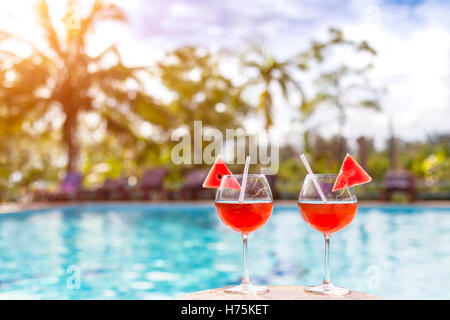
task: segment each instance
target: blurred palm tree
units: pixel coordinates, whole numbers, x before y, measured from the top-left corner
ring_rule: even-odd
[[[288,102],[291,95],[300,94],[301,102],[301,108],[308,104],[307,99],[301,84],[298,79],[294,78],[293,74],[297,69],[297,56],[283,60],[276,58],[268,52],[263,45],[257,44],[251,44],[249,49],[242,55],[242,65],[251,75],[244,85],[244,88],[258,87],[260,90],[257,107],[257,111],[262,112],[264,116],[266,129],[270,128],[273,124],[273,102],[274,98],[277,94],[276,89],[280,90],[283,98]]]
[[[87,39],[98,23],[105,21],[126,22],[125,12],[117,6],[100,0],[95,0],[89,12],[85,15],[80,14],[80,4],[75,0],[68,0],[65,7],[64,26],[63,30],[57,30],[51,18],[46,0],[39,0],[36,9],[39,25],[45,35],[46,49],[40,49],[35,44],[0,30],[0,40],[12,40],[21,42],[31,48],[33,54],[23,57],[13,52],[2,51],[3,63],[0,73],[0,100],[1,116],[11,134],[12,130],[19,130],[25,122],[35,123],[46,118],[49,131],[52,125],[54,111],[59,110],[64,116],[61,139],[67,151],[67,171],[78,171],[79,145],[78,137],[79,115],[83,112],[95,112],[101,116],[102,121],[106,121],[108,130],[118,133],[135,134],[135,128],[131,125],[136,122],[136,118],[163,127],[168,126],[169,122],[165,110],[146,93],[139,77],[139,72],[147,72],[146,68],[125,66],[116,45],[112,45],[96,56],[87,53]]]

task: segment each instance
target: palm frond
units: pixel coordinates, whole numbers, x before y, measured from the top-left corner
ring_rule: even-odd
[[[134,132],[130,121],[127,117],[116,110],[112,108],[107,109],[103,108],[100,113],[101,113],[102,118],[106,120],[108,130],[116,133],[125,134],[129,135],[134,136]]]
[[[360,101],[360,102],[358,106],[365,108],[374,110],[376,111],[380,111],[381,109],[380,104],[379,106],[379,101],[376,99],[371,99],[373,100],[366,99],[368,100],[364,100]]]
[[[136,99],[132,105],[134,112],[138,115],[144,120],[156,125],[158,125],[167,128],[171,126],[174,121],[174,117],[170,114],[168,109],[158,103],[151,97],[143,93],[139,93]]]
[[[122,86],[125,81],[132,79],[133,80],[142,87],[144,85],[142,81],[143,80],[138,77],[137,73],[141,71],[147,71],[147,67],[127,67],[121,63],[117,63],[109,67],[100,69],[90,74],[90,78],[95,82],[107,82],[112,83],[110,82],[122,83]]]
[[[115,56],[120,60],[121,60],[119,51],[116,44],[114,44],[108,47],[95,57],[91,58],[91,61],[94,62],[99,62],[109,54],[113,54]]]
[[[306,100],[303,101],[300,107],[301,112],[303,117],[307,118],[308,117],[316,110],[317,106],[326,100],[330,98],[330,97],[323,93],[319,92],[312,99]]]
[[[377,53],[375,49],[371,46],[369,45],[367,41],[362,41],[359,45],[357,50],[364,51],[371,53],[372,55],[376,55]]]
[[[7,32],[2,30],[0,30],[0,42],[6,40],[13,40],[19,42],[28,46],[34,51],[34,53],[43,59],[47,60],[51,60],[33,43],[18,36]],[[17,56],[15,53],[10,52],[10,54]],[[4,54],[8,52],[3,50]]]
[[[48,44],[53,51],[58,54],[59,57],[63,58],[65,54],[64,53],[58,35],[51,19],[47,2],[44,0],[40,0],[37,4],[37,12],[40,24],[44,30],[47,41]]]
[[[108,4],[101,0],[96,0],[88,16],[81,20],[80,25],[80,37],[84,38],[85,35],[94,27],[95,23],[100,21],[113,20],[122,22],[126,22],[127,18],[125,12],[121,8],[114,4]]]

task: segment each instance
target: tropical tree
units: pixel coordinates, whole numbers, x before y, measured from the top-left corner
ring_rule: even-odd
[[[158,64],[156,70],[156,76],[161,80],[162,84],[167,90],[167,96],[170,97],[167,106],[171,113],[177,115],[172,122],[172,130],[187,130],[192,138],[194,135],[194,121],[202,121],[202,130],[215,129],[220,130],[226,139],[226,129],[240,128],[244,118],[250,107],[242,97],[242,88],[225,76],[221,66],[230,56],[224,52],[213,53],[205,48],[200,47],[184,46],[168,52]],[[194,149],[194,139],[191,139],[191,147],[194,152],[194,156],[199,149]],[[167,146],[172,147],[176,142],[168,142]],[[202,142],[202,152],[206,146],[207,142]],[[173,168],[174,173],[179,169]]]
[[[36,11],[40,27],[45,35],[46,48],[39,48],[36,44],[26,41],[6,32],[0,32],[0,40],[11,40],[18,41],[30,47],[32,54],[23,58],[15,52],[3,52],[4,59],[8,59],[8,69],[2,68],[0,75],[2,83],[0,87],[0,115],[9,128],[17,128],[28,122],[32,126],[38,122],[47,123],[47,129],[54,128],[57,114],[62,114],[62,125],[58,128],[62,133],[60,138],[66,150],[68,171],[78,171],[78,161],[80,152],[78,134],[80,115],[86,112],[95,112],[105,122],[107,130],[122,133],[137,134],[136,124],[144,120],[159,128],[167,127],[170,121],[165,115],[165,109],[157,103],[144,90],[139,74],[148,70],[142,67],[128,67],[123,63],[117,47],[113,44],[98,55],[93,56],[88,53],[88,37],[94,30],[97,24],[104,21],[126,22],[126,16],[118,6],[99,0],[95,0],[87,15],[81,15],[80,4],[74,0],[68,0],[66,4],[63,30],[57,30],[50,16],[48,4],[45,0],[40,0],[37,4]]]
[[[282,98],[288,101],[291,95],[299,94],[301,98],[301,104],[302,108],[308,103],[302,86],[298,78],[295,78],[294,73],[298,68],[298,57],[296,56],[284,60],[275,58],[264,46],[257,44],[251,44],[249,49],[242,54],[242,65],[244,70],[250,74],[249,78],[242,87],[245,88],[255,88],[259,93],[257,107],[257,111],[263,113],[265,120],[265,125],[266,129],[270,128],[273,124],[273,107],[274,99],[277,94],[277,90],[282,93]]]
[[[339,128],[338,134],[339,158],[343,158],[345,154],[346,144],[343,135],[343,130],[345,126],[347,117],[347,110],[354,108],[362,108],[371,109],[376,111],[380,110],[378,98],[379,98],[380,90],[372,86],[367,75],[372,67],[371,62],[365,63],[361,66],[356,66],[348,63],[352,59],[346,59],[346,62],[339,61],[334,57],[333,53],[340,48],[351,51],[346,51],[346,58],[350,54],[366,54],[370,57],[376,55],[376,51],[365,41],[358,42],[346,39],[341,31],[333,28],[329,30],[329,37],[326,41],[320,42],[315,41],[311,43],[310,48],[304,52],[298,57],[304,61],[303,67],[307,69],[310,64],[316,63],[319,70],[319,74],[316,79],[317,91],[308,104],[302,106],[302,114],[307,117],[316,111],[319,107],[324,106],[328,108],[337,108]]]
[[[173,97],[168,104],[169,109],[176,115],[176,120],[171,124],[174,129],[185,125],[192,131],[194,120],[202,121],[204,127],[212,127],[222,130],[240,126],[242,117],[249,110],[249,106],[242,98],[242,88],[234,84],[232,80],[223,75],[220,68],[220,63],[224,57],[220,54],[213,54],[204,48],[185,46],[174,50],[167,53],[164,59],[158,64],[156,74],[161,79],[162,83]]]

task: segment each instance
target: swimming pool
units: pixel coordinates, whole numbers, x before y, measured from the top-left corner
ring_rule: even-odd
[[[239,283],[241,274],[241,237],[221,224],[212,205],[177,205],[89,204],[80,206],[73,206],[0,215],[0,299],[146,299],[175,298],[185,293]],[[450,299],[450,208],[400,207],[374,207],[360,207],[355,219],[350,226],[336,234],[331,240],[331,271],[334,284],[370,293],[385,298]],[[321,281],[323,261],[323,236],[303,223],[296,207],[275,207],[273,215],[267,224],[249,237],[249,266],[253,282],[261,284],[317,284]]]

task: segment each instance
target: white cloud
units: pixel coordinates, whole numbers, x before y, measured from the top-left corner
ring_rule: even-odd
[[[346,25],[344,29],[352,37],[369,40],[379,52],[375,61],[374,80],[380,85],[386,88],[387,92],[382,101],[382,105],[387,117],[392,119],[396,133],[407,139],[419,139],[434,132],[450,132],[450,104],[449,88],[450,56],[450,31],[448,27],[437,23],[437,17],[442,16],[443,8],[434,2],[427,2],[413,9],[400,9],[397,13],[392,7],[386,8],[379,7],[380,24],[359,23]],[[387,136],[387,132],[374,129],[373,134],[383,139]],[[407,10],[413,10],[414,18],[408,18]],[[380,114],[376,118],[381,119]]]

